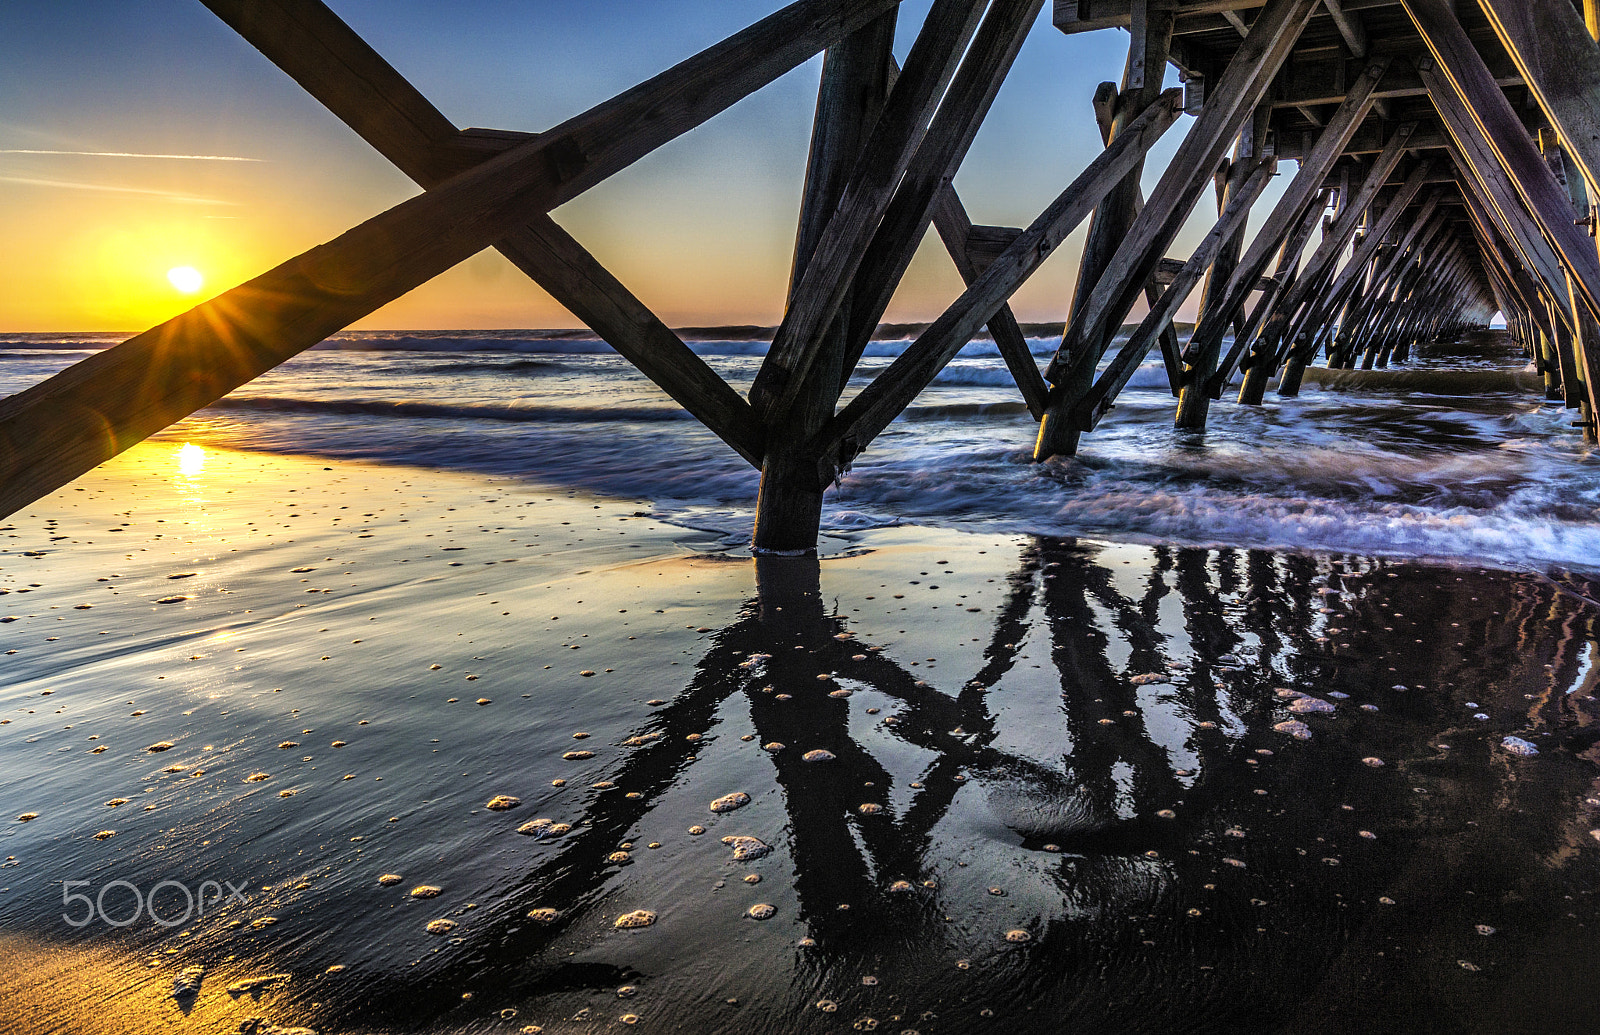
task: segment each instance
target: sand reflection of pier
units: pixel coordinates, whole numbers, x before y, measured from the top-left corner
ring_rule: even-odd
[[[1338,960],[1349,944],[1426,944],[1473,907],[1444,893],[1513,845],[1516,858],[1495,863],[1499,877],[1536,897],[1554,893],[1541,858],[1569,859],[1586,834],[1592,775],[1558,748],[1589,752],[1600,737],[1594,690],[1595,611],[1569,594],[1511,574],[1464,572],[1406,564],[1248,552],[1153,548],[1137,574],[1109,563],[1095,545],[1041,538],[1023,546],[1001,601],[982,616],[990,631],[977,671],[923,679],[882,645],[862,641],[820,591],[827,572],[813,558],[758,561],[759,594],[712,641],[683,692],[634,732],[638,746],[605,776],[616,788],[592,797],[569,840],[550,844],[513,894],[477,922],[458,963],[443,960],[407,993],[445,1010],[466,975],[509,996],[563,996],[664,976],[622,944],[601,953],[611,964],[549,956],[624,902],[674,894],[683,879],[632,866],[595,866],[600,848],[629,841],[704,754],[728,714],[745,714],[770,766],[770,789],[751,781],[762,830],[782,829],[773,843],[792,883],[762,892],[776,902],[791,894],[808,947],[792,963],[799,998],[775,1011],[800,1010],[839,973],[894,973],[903,998],[949,1009],[972,987],[950,961],[997,952],[1002,924],[1028,932],[1031,956],[1005,979],[1080,1019],[1113,1024],[1130,1016],[1116,998],[1149,981],[1170,982],[1234,1017],[1279,1018],[1295,1011],[1293,986]],[[1042,678],[1056,686],[1055,755],[1006,748],[1008,695],[1037,692]],[[1562,762],[1512,769],[1465,702],[1498,712],[1527,706],[1526,730]],[[1286,687],[1337,703],[1336,714],[1311,717],[1314,739],[1302,743],[1271,730],[1287,713]],[[764,925],[749,948],[700,946],[699,973],[737,971],[773,945]],[[1015,678],[1029,632],[1046,632],[1053,673],[1025,685]],[[520,920],[536,904],[562,910],[549,926]],[[1148,1022],[1172,1024],[1172,989]],[[695,907],[679,903],[671,922],[693,926]],[[1257,973],[1261,960],[1288,961],[1270,980]],[[1441,853],[1434,832],[1467,828]],[[834,758],[810,763],[802,754],[819,748]],[[1544,802],[1538,818],[1516,803]]]

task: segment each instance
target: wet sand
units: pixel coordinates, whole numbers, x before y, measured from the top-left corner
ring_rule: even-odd
[[[0,807],[0,1031],[421,1031],[1225,1031],[1564,1032],[1600,1026],[1587,963],[1600,919],[1600,720],[1596,588],[1588,579],[1356,557],[1134,546],[900,526],[830,541],[823,561],[762,563],[721,550],[721,537],[656,520],[649,505],[466,475],[145,444],[0,527]],[[199,893],[206,910],[168,928],[133,913],[135,888],[171,920]]]

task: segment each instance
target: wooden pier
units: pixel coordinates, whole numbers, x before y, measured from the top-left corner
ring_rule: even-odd
[[[426,190],[420,195],[196,308],[0,402],[0,515],[11,513],[272,368],[477,252],[494,246],[762,473],[753,546],[772,554],[814,550],[824,491],[985,326],[1038,424],[1035,459],[1075,453],[1152,350],[1161,351],[1181,428],[1204,428],[1209,409],[1242,371],[1239,405],[1298,393],[1307,366],[1378,368],[1404,361],[1415,344],[1483,329],[1497,311],[1542,373],[1546,396],[1576,410],[1593,439],[1600,367],[1600,259],[1595,239],[1600,182],[1600,21],[1596,0],[1054,0],[1053,25],[1065,34],[1120,28],[1131,37],[1123,79],[1088,96],[1106,146],[1028,228],[976,225],[950,184],[1045,0],[935,0],[902,67],[892,55],[898,0],[800,0],[620,95],[541,133],[457,128],[319,0],[202,0],[213,12]],[[747,398],[725,382],[547,213],[818,54],[825,53],[785,315]],[[930,226],[968,287],[897,359],[842,408],[841,393]],[[1089,232],[1059,349],[1041,372],[1006,302],[1085,219]],[[1139,186],[1146,152],[1187,113],[1191,116],[1176,154],[1147,198]],[[1166,254],[1207,191],[1215,195],[1217,222],[1188,257]],[[1247,217],[1286,159],[1296,171],[1255,235],[1246,240]],[[1184,342],[1173,317],[1198,287],[1199,322]],[[1126,339],[1118,333],[1141,298],[1149,312]],[[1184,88],[1162,91],[1167,65],[1177,66]]]

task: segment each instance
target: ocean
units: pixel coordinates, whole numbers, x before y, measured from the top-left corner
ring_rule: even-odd
[[[1516,373],[1528,365],[1502,335],[1485,345],[1426,346],[1396,375],[1357,390],[1327,390],[1309,382],[1300,398],[1242,408],[1225,392],[1203,434],[1172,429],[1173,400],[1158,360],[1141,368],[1099,429],[1085,436],[1080,456],[1038,465],[1029,460],[1035,427],[991,341],[973,341],[829,493],[823,520],[825,541],[846,542],[860,529],[915,522],[982,532],[1097,536],[1132,542],[1336,551],[1590,571],[1600,564],[1600,464],[1563,407],[1517,387]],[[649,503],[665,516],[724,534],[730,547],[748,538],[759,475],[601,341],[575,333],[498,331],[343,332],[167,431],[166,437],[247,450],[346,458],[511,476]],[[117,340],[117,335],[15,334],[0,337],[0,392],[14,392]],[[737,389],[747,389],[767,346],[740,330],[736,340],[699,337],[690,346]],[[873,341],[845,399],[910,344],[902,339]],[[1030,338],[1029,346],[1042,363],[1054,339]]]

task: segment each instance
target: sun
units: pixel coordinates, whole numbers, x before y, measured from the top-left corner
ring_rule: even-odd
[[[182,294],[194,294],[200,291],[204,285],[204,275],[192,266],[180,266],[168,270],[167,278],[174,288]]]

